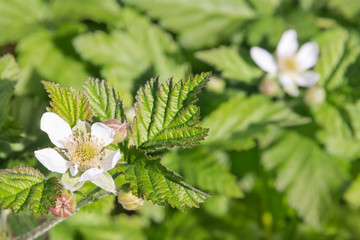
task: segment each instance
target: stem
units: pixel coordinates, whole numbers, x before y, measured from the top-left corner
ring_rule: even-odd
[[[40,236],[48,231],[59,223],[68,218],[57,217],[53,216],[39,226],[33,230],[25,234],[25,235],[14,238],[13,240],[32,240]],[[98,187],[97,187],[93,190],[85,197],[78,202],[76,212],[80,210],[80,208],[84,206],[94,202],[94,200],[99,199],[106,196],[113,194],[109,192],[107,192],[97,193],[102,189]],[[120,175],[116,172],[113,176],[113,178],[115,178]]]

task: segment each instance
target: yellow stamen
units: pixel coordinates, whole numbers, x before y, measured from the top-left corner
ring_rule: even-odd
[[[85,134],[80,134],[74,137],[69,141],[63,143],[66,148],[62,151],[74,165],[77,165],[80,171],[84,171],[91,168],[97,167],[104,154],[101,150],[102,150],[103,144],[99,139],[87,133]]]

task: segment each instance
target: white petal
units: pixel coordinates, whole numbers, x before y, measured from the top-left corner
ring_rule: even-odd
[[[299,70],[302,71],[306,70],[314,66],[318,60],[319,50],[317,43],[313,42],[308,42],[301,47],[297,55],[296,54],[296,59],[298,64]]]
[[[319,79],[320,78],[320,74],[316,72],[310,71],[306,71],[308,72],[305,72],[300,75],[295,76],[296,84],[299,86],[305,87],[309,87],[314,86]]]
[[[294,56],[298,48],[297,35],[296,31],[294,30],[289,30],[285,32],[284,32],[278,44],[276,52],[277,56],[281,58],[285,57]]]
[[[111,175],[107,172],[104,172],[102,175],[95,180],[90,181],[92,182],[99,187],[109,192],[116,193],[114,180],[113,179]]]
[[[80,181],[94,180],[96,179],[103,174],[104,170],[102,169],[95,168],[91,168],[91,169],[86,170],[81,176],[79,180]]]
[[[57,114],[49,112],[47,112],[42,115],[40,126],[41,130],[47,133],[52,143],[56,146],[60,148],[64,148],[63,144],[60,142],[70,139],[72,136],[72,132],[70,127],[68,123],[57,115]]]
[[[297,86],[294,81],[293,77],[289,75],[284,75],[286,74],[279,76],[279,82],[283,87],[285,91],[286,92],[291,96],[295,97],[299,96],[299,90]]]
[[[120,159],[122,157],[122,153],[121,155],[120,150],[117,150],[117,151],[113,153],[109,156],[101,161],[100,165],[103,170],[104,168],[104,171],[107,171],[113,168]]]
[[[99,140],[103,142],[104,146],[106,146],[113,142],[113,138],[115,134],[115,131],[111,128],[101,123],[94,123],[91,128],[91,135],[98,138]]]
[[[54,149],[50,148],[46,148],[44,149],[38,150],[34,152],[35,155],[38,160],[49,170],[53,172],[62,173],[62,174],[66,172],[66,171],[69,167],[68,163],[70,162],[66,160]]]
[[[255,63],[266,72],[270,73],[274,73],[277,72],[278,67],[276,62],[272,55],[267,51],[266,50],[259,47],[252,47],[250,51],[250,54]]]
[[[74,166],[73,164],[70,168],[70,172],[72,176],[74,176],[78,174],[79,170],[78,171],[78,166],[76,163]]]

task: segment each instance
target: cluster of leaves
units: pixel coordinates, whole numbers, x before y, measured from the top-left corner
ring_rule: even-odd
[[[136,194],[161,205],[167,203],[180,209],[201,203],[207,196],[182,181],[177,172],[190,184],[213,195],[200,209],[191,209],[184,213],[147,204],[136,214],[128,216],[114,204],[114,200],[102,200],[57,227],[50,233],[51,238],[116,239],[251,239],[334,239],[343,240],[360,238],[360,177],[359,173],[360,145],[360,118],[359,85],[360,44],[359,27],[360,5],[357,0],[329,0],[325,1],[303,0],[202,0],[108,1],[92,0],[84,4],[78,1],[50,0],[9,1],[0,0],[0,28],[5,29],[0,38],[3,53],[14,53],[20,68],[10,55],[0,59],[0,115],[0,163],[3,169],[22,164],[42,169],[33,156],[33,151],[49,144],[47,138],[39,130],[38,122],[49,100],[40,83],[41,78],[59,84],[69,90],[56,92],[57,84],[45,83],[53,100],[65,92],[68,99],[88,99],[73,116],[67,115],[68,110],[75,108],[70,104],[61,109],[52,103],[53,110],[69,121],[77,121],[74,117],[99,121],[114,118],[131,123],[132,134],[128,142],[119,146],[124,153],[126,163],[117,168]],[[261,93],[257,88],[264,75],[250,58],[249,51],[251,46],[259,46],[273,52],[283,32],[289,29],[297,30],[300,44],[310,41],[318,42],[320,56],[314,70],[322,76],[317,85],[325,90],[326,100],[317,106],[303,100],[307,92],[303,89],[299,98],[284,97],[272,98]],[[186,79],[191,73],[213,71],[212,76],[199,101],[203,123],[199,125],[199,107],[194,104],[197,99],[196,94],[209,76],[201,75],[188,82],[164,81],[172,76],[176,79]],[[105,79],[106,82],[88,81],[84,88],[84,95],[80,92],[87,76]],[[202,145],[184,149],[177,146],[189,146],[201,140],[208,133]],[[134,101],[137,115],[131,116]],[[156,75],[160,76],[145,84],[147,80]]]

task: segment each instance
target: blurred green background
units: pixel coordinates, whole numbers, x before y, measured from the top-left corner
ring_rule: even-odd
[[[9,77],[15,86],[13,92],[1,92],[9,95],[0,107],[0,168],[22,165],[36,166],[46,175],[48,171],[34,158],[33,151],[50,145],[47,138],[39,129],[40,118],[48,104],[47,94],[39,81],[47,80],[80,90],[88,76],[104,79],[120,93],[130,117],[133,112],[134,97],[138,88],[152,77],[159,75],[162,81],[174,76],[175,81],[205,71],[212,71],[213,75],[207,87],[199,96],[203,126],[210,128],[209,136],[202,144],[190,149],[174,149],[164,154],[163,165],[184,175],[185,181],[212,195],[199,209],[188,209],[184,213],[168,206],[160,207],[147,202],[141,210],[134,212],[123,210],[113,197],[104,198],[95,204],[83,208],[79,213],[55,227],[43,239],[107,239],[177,239],[259,239],[287,240],[292,239],[320,239],[349,240],[360,239],[360,106],[360,0],[350,0],[128,0],[124,1],[108,0],[0,0],[0,55],[12,54],[17,62],[4,67],[20,68],[20,75]],[[258,45],[273,53],[283,32],[289,29],[296,29],[300,45],[309,41],[316,41],[320,48],[320,58],[314,70],[322,75],[318,85],[326,91],[326,100],[318,104],[304,99],[308,93],[304,88],[299,98],[284,96],[273,98],[262,94],[258,87],[265,75],[250,58],[249,49]],[[8,227],[17,235],[27,232],[43,220],[34,221],[26,210],[22,214],[8,216]],[[0,82],[0,89],[5,89],[5,82]]]

